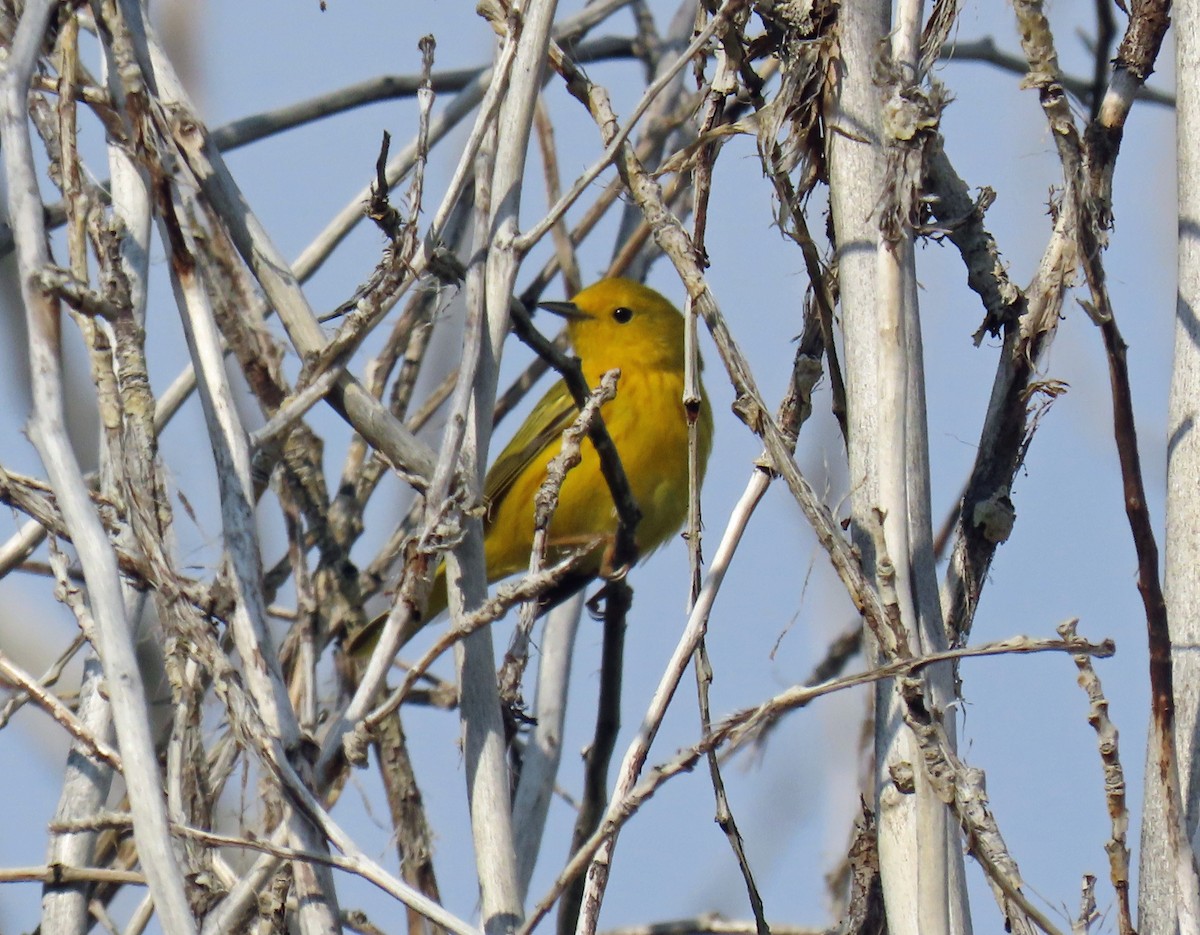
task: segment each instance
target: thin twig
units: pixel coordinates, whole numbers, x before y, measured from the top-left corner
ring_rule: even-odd
[[[119,753],[108,744],[93,735],[77,718],[70,707],[53,694],[45,690],[44,685],[12,662],[4,653],[0,652],[0,680],[12,687],[22,690],[26,697],[57,721],[81,746],[119,771],[123,768]]]
[[[1108,703],[1090,657],[1078,654],[1074,659],[1079,672],[1078,681],[1089,698],[1088,721],[1096,732],[1104,774],[1104,785],[1111,826],[1111,836],[1105,847],[1109,859],[1111,880],[1117,899],[1118,930],[1121,935],[1134,935],[1130,902],[1130,854],[1127,842],[1127,835],[1130,819],[1126,803],[1126,784],[1119,753],[1118,732],[1108,715]],[[1076,621],[1072,620],[1061,625],[1056,629],[1064,639],[1076,639]],[[1085,909],[1080,919],[1088,919],[1086,893],[1092,891],[1091,908],[1094,913],[1094,877],[1092,887],[1085,892]]]
[[[714,819],[725,835],[740,871],[759,935],[770,935],[763,900],[751,869],[743,837],[730,804],[716,750],[706,756],[715,803]],[[739,37],[744,18],[740,16],[722,26],[713,80],[707,97],[705,113],[699,129],[699,138],[705,139],[724,115],[727,97],[737,89],[736,64],[745,54]],[[701,470],[699,454],[699,421],[694,417],[689,419],[688,447],[689,499],[686,532],[691,572],[689,611],[699,596],[702,584],[702,541],[699,491]],[[714,164],[719,149],[715,141],[702,145],[697,154],[693,174],[693,242],[701,264],[709,265],[705,243]],[[685,406],[692,415],[698,413],[701,399],[696,331],[697,316],[689,296],[685,348]],[[707,734],[711,729],[710,689],[713,677],[712,663],[703,636],[696,647],[694,663],[701,731]]]

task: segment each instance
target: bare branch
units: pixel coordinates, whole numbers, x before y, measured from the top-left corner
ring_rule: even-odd
[[[147,703],[120,588],[116,558],[89,495],[66,434],[59,346],[60,320],[56,301],[35,283],[38,272],[50,263],[26,114],[29,83],[54,5],[46,0],[27,3],[0,79],[0,140],[3,146],[10,215],[16,237],[17,257],[28,326],[34,410],[29,433],[44,463],[83,566],[96,628],[98,652],[105,667],[117,733],[125,765],[125,777],[136,809],[135,834],[164,925],[173,932],[194,932],[196,926],[185,895],[184,879],[167,831],[165,804],[158,781],[157,763],[147,721]]]
[[[1074,658],[1079,674],[1078,681],[1088,696],[1089,706],[1088,721],[1096,732],[1104,773],[1104,784],[1112,830],[1110,838],[1105,847],[1110,863],[1110,876],[1117,898],[1118,928],[1120,935],[1132,935],[1134,930],[1130,905],[1130,856],[1126,838],[1130,820],[1126,804],[1124,771],[1120,760],[1117,730],[1108,715],[1108,702],[1089,656],[1079,655]],[[1094,881],[1091,877],[1091,885],[1085,889],[1084,908],[1080,921],[1088,921],[1095,910]],[[1056,629],[1066,641],[1075,638],[1075,621],[1068,621]],[[1086,910],[1090,902],[1091,913]]]

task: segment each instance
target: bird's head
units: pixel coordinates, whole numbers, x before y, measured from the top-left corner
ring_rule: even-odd
[[[634,281],[609,277],[580,291],[571,301],[542,303],[540,307],[567,319],[569,336],[575,351],[589,372],[597,373],[616,368],[639,368],[682,369],[684,357],[684,318],[671,302],[654,290]]]

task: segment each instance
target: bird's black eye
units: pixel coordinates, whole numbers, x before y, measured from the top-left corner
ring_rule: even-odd
[[[619,307],[614,310],[612,314],[615,321],[621,324],[629,323],[633,316],[633,311],[626,307]]]

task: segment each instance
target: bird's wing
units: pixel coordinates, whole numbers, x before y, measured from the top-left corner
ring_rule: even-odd
[[[503,500],[517,479],[531,463],[540,458],[544,465],[551,459],[542,456],[546,448],[561,437],[562,433],[578,415],[578,410],[564,382],[558,380],[542,397],[516,434],[495,461],[486,476],[484,485],[485,525],[489,522],[495,506]]]

